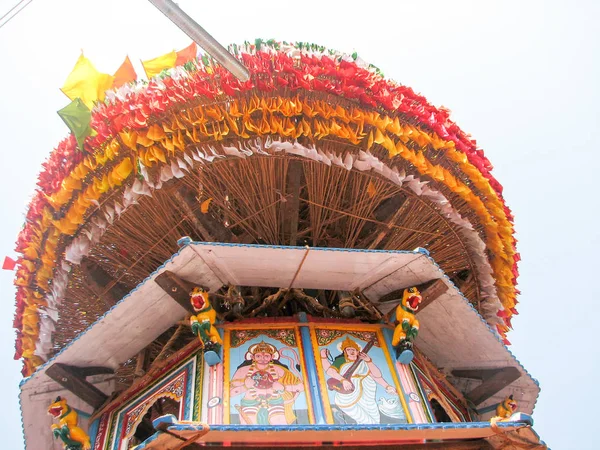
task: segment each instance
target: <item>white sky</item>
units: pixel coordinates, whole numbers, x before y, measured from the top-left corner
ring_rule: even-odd
[[[313,42],[347,52],[357,51],[362,58],[380,67],[386,75],[423,93],[435,106],[448,106],[462,129],[472,134],[495,166],[494,176],[505,186],[505,198],[516,217],[517,236],[523,260],[520,266],[520,315],[513,320],[512,352],[541,383],[542,391],[534,415],[536,432],[554,449],[591,449],[599,396],[596,385],[600,362],[596,346],[599,288],[595,258],[599,248],[597,200],[592,182],[600,162],[596,146],[600,121],[600,34],[598,30],[600,3],[593,1],[387,1],[260,1],[207,2],[180,0],[179,4],[223,44],[261,38]],[[59,90],[82,50],[104,72],[113,73],[128,53],[132,60],[147,59],[187,46],[190,40],[145,0],[36,0],[0,31],[0,167],[4,168],[0,183],[0,259],[11,254],[42,162],[67,131],[56,112],[69,102]],[[5,390],[0,427],[4,449],[23,448],[17,395],[21,364],[11,361],[14,352],[12,272],[0,271],[0,365],[0,382]],[[0,0],[0,16],[18,1]]]

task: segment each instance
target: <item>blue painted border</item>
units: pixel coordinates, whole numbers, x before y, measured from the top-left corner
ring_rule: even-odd
[[[344,431],[397,431],[420,430],[439,430],[462,429],[482,429],[491,428],[490,422],[465,422],[463,423],[441,423],[419,424],[390,424],[374,425],[368,424],[340,425],[326,424],[304,425],[272,426],[274,425],[259,426],[253,425],[210,425],[210,431],[225,432],[282,432],[315,431],[319,432]],[[181,424],[171,415],[167,415],[155,420],[155,424],[159,419],[162,424],[173,424],[167,427],[167,431],[201,431],[204,429],[203,425],[187,424]],[[501,429],[529,425],[526,421],[515,421],[511,422],[498,422],[497,427]],[[136,450],[143,450],[151,443],[158,439],[162,432],[160,430],[134,449]],[[532,429],[535,435],[539,439],[539,435]],[[452,439],[445,442],[451,443]],[[543,445],[543,440],[539,442]]]
[[[318,378],[314,352],[312,347],[312,343],[310,329],[306,326],[299,325],[299,327],[303,345],[303,352],[307,371],[307,376],[311,389],[310,393],[314,412],[315,420],[317,424],[326,424],[324,409],[323,399]]]
[[[95,442],[97,435],[101,418],[101,417],[95,420],[88,425],[88,434],[90,438],[90,442],[92,443],[92,449]]]
[[[294,431],[369,431],[420,430],[477,429],[491,428],[490,422],[463,422],[449,423],[413,424],[380,424],[376,425],[366,424],[340,425],[327,424],[275,426],[273,425],[264,426],[242,425],[211,425],[211,431],[232,431],[236,432],[243,431],[293,432]],[[518,425],[527,425],[527,422],[498,422],[499,428],[509,428]],[[184,430],[187,425],[178,424],[168,429]]]

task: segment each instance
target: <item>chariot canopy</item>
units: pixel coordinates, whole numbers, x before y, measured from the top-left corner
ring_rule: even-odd
[[[511,215],[491,165],[475,141],[452,121],[448,109],[435,107],[409,87],[386,79],[379,69],[354,54],[348,55],[313,44],[257,40],[228,48],[251,75],[241,82],[207,55],[198,54],[195,45],[143,62],[149,80],[139,80],[128,57],[114,75],[101,74],[82,54],[63,89],[73,102],[59,112],[72,133],[55,147],[42,169],[17,243],[16,358],[23,361],[22,401],[24,418],[38,417],[35,404],[60,388],[79,392],[79,403],[93,406],[90,423],[110,428],[96,448],[142,441],[141,420],[148,428],[149,405],[129,409],[126,403],[164,375],[187,367],[167,396],[181,402],[178,419],[195,419],[187,424],[173,418],[155,423],[165,434],[148,448],[180,433],[187,438],[210,431],[208,442],[224,443],[232,430],[212,427],[234,419],[247,426],[259,420],[333,424],[342,419],[361,423],[338,397],[334,406],[318,406],[316,364],[326,360],[333,339],[352,332],[357,354],[364,349],[362,379],[370,375],[373,394],[381,387],[399,403],[383,409],[407,431],[406,422],[435,422],[433,407],[415,406],[417,402],[441,402],[453,421],[467,422],[485,416],[509,394],[517,397],[522,411],[532,413],[540,387],[506,348],[512,315],[516,314],[518,262]],[[264,365],[246,348],[237,375],[259,374],[264,386],[279,385],[282,391],[259,401],[247,394],[228,417],[228,392],[215,394],[241,342],[259,329],[258,322],[273,331],[281,323],[283,336],[263,335]],[[422,295],[421,310],[413,310],[416,362],[406,367],[389,357],[391,319],[404,289],[417,286]],[[224,335],[222,373],[196,355],[207,351],[186,326],[195,313],[188,296],[194,286],[203,292],[219,319],[208,324],[212,336]],[[488,439],[494,432],[486,424],[457,431],[448,439]],[[446,428],[433,424],[429,435],[406,434],[405,439],[440,439]],[[381,374],[367,354],[371,347],[387,367]],[[28,445],[37,440],[38,432],[32,424],[25,426]],[[234,379],[231,395],[244,391],[246,380]],[[351,363],[342,349],[334,367]],[[304,402],[300,412],[289,409],[298,397]],[[203,411],[198,397],[213,394]],[[371,439],[367,428],[357,443]],[[516,433],[522,425],[502,426]],[[370,419],[386,415],[374,409]]]

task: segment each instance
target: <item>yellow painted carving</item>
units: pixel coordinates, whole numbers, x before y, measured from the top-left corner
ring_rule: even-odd
[[[58,419],[58,424],[52,424],[51,429],[55,438],[59,438],[63,441],[65,450],[89,450],[91,447],[90,439],[88,435],[83,429],[78,426],[78,416],[77,412],[69,407],[66,400],[59,396],[48,408],[48,413],[56,419]]]

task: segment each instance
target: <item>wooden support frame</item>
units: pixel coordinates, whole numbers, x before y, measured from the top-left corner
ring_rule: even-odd
[[[297,245],[298,231],[300,200],[301,182],[303,174],[303,166],[301,161],[293,159],[289,163],[287,174],[286,193],[285,191],[286,203],[284,209],[285,218],[284,223],[285,228],[289,228],[290,236],[289,241],[289,245],[293,246]]]
[[[46,374],[53,380],[96,409],[100,408],[107,400],[108,396],[86,380],[85,376],[101,373],[113,373],[112,369],[106,368],[79,368],[60,363],[55,363],[46,370]]]
[[[476,406],[482,403],[521,377],[521,373],[518,368],[511,366],[493,369],[456,369],[451,372],[453,376],[461,378],[469,378],[483,380],[482,384],[478,386],[469,393],[465,395],[466,399]]]
[[[199,219],[198,214],[196,211],[198,209],[198,205],[196,205],[196,209],[192,208],[193,202],[185,189],[184,190],[185,186],[181,186],[183,187],[173,193],[176,199],[180,204],[186,215],[192,223],[203,240],[207,242],[214,242],[215,239],[209,231],[203,224]]]
[[[190,301],[190,293],[197,285],[181,278],[177,275],[169,270],[166,270],[156,277],[155,281],[169,296],[190,313],[194,314],[196,313],[193,308]]]
[[[374,215],[378,221],[387,223],[387,226],[379,225],[377,228],[377,233],[374,240],[370,244],[368,248],[373,249],[377,248],[393,228],[393,224],[397,222],[399,218],[403,215],[407,205],[408,205],[408,199],[401,194],[396,194],[398,195],[385,200],[378,206],[374,212]]]
[[[183,185],[178,188],[178,194],[177,198],[183,202],[182,206],[196,227],[207,241],[232,242],[237,242],[236,236],[227,228],[208,213],[204,215],[199,208],[199,203],[194,194],[187,186]]]
[[[114,370],[110,368],[106,367],[100,367],[96,366],[88,367],[77,367],[71,366],[71,368],[75,373],[84,378],[90,376],[104,374],[114,374]]]
[[[129,290],[124,286],[116,281],[105,271],[100,266],[90,259],[86,258],[80,265],[80,269],[86,284],[94,294],[110,306],[114,305],[125,296],[129,293]]]
[[[134,373],[136,377],[140,377],[146,374],[149,363],[150,355],[150,351],[148,347],[147,347],[139,353],[136,358],[136,365]]]

